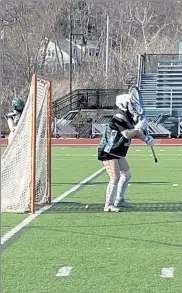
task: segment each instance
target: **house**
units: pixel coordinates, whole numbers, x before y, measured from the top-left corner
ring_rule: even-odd
[[[54,74],[58,73],[62,71],[66,71],[69,67],[70,61],[70,40],[68,39],[61,39],[57,42],[49,41],[48,40],[47,38],[43,43],[39,52],[38,61],[39,65],[43,64],[44,71]],[[99,46],[97,41],[87,41],[86,45],[80,42],[76,43],[74,41],[72,44],[72,57],[73,55],[72,62],[74,69],[77,63],[78,64],[79,64],[83,62],[87,62],[92,58],[95,56],[98,56],[99,52]]]
[[[50,41],[49,41],[46,39],[44,43],[43,43],[39,52],[39,57],[38,55],[39,63],[43,62],[45,65],[57,63],[62,67],[65,65],[70,63],[69,44],[66,44],[65,40],[61,41],[58,45],[56,42]],[[72,62],[74,65],[75,61],[74,58],[72,58]]]

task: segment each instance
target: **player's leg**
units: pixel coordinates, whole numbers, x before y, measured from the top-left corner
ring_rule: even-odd
[[[8,118],[8,120],[7,120],[10,132],[8,138],[8,144],[10,144],[13,139],[15,131],[15,127],[16,127],[12,118]]]
[[[11,131],[9,134],[8,139],[8,146],[12,141],[14,136],[14,132]]]
[[[129,182],[131,178],[131,173],[129,165],[126,159],[127,158],[121,157],[118,161],[119,166],[120,170],[120,177],[117,188],[117,193],[116,198],[114,204],[117,207],[131,207],[131,204],[127,201],[125,199],[125,194],[127,190]]]
[[[119,209],[113,205],[116,197],[117,192],[117,188],[120,177],[120,166],[118,162],[118,159],[115,160],[111,160],[105,161],[103,163],[108,174],[110,179],[106,190],[106,197],[104,211],[108,212],[111,211],[115,211],[115,212],[119,211]]]

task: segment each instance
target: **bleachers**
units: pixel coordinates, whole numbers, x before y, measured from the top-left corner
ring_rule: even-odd
[[[172,109],[176,109],[181,108],[182,110],[182,62],[181,58],[176,60],[160,60],[158,64],[157,77],[157,91],[156,106],[159,107],[171,107]]]
[[[141,81],[139,86],[144,103],[145,108],[148,115],[154,116],[163,112],[167,114],[173,115],[173,111],[178,116],[182,116],[182,59],[174,59],[159,59],[156,67],[158,71],[153,73],[149,72],[145,72],[145,69],[141,73]]]
[[[141,75],[141,79],[140,90],[143,100],[144,105],[146,109],[156,108],[156,102],[157,78],[157,74],[155,73],[150,73],[148,74],[144,73]]]

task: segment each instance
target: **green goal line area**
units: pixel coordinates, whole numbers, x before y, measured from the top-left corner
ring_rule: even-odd
[[[54,205],[46,212],[42,214],[28,225],[7,243],[3,250],[2,257],[2,273],[3,293],[22,293],[26,292],[55,293],[90,293],[94,292],[101,293],[113,293],[117,292],[132,293],[138,292],[143,293],[181,293],[182,283],[182,260],[181,256],[182,242],[182,148],[159,146],[155,148],[159,163],[154,162],[150,148],[141,146],[131,146],[128,155],[128,160],[131,167],[132,177],[127,193],[127,199],[134,204],[132,209],[118,213],[103,213],[106,187],[109,179],[105,172],[101,172],[99,176],[84,184],[77,190]],[[52,193],[53,199],[74,187],[78,183],[102,168],[102,163],[97,160],[97,149],[93,147],[52,147]],[[28,215],[8,214],[2,214],[2,235],[23,220]],[[174,267],[174,279],[161,279],[160,272],[163,267]],[[56,274],[61,266],[72,266],[71,274],[67,277],[57,277]]]

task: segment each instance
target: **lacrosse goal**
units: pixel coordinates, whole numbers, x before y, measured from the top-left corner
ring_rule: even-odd
[[[1,158],[1,212],[9,212],[22,213],[27,211],[34,213],[36,209],[36,206],[45,203],[51,203],[51,119],[52,98],[51,95],[51,82],[44,79],[36,75],[33,75],[29,95],[23,112],[16,129],[12,140],[5,150]]]

